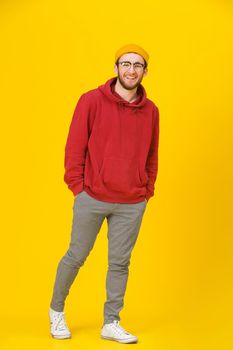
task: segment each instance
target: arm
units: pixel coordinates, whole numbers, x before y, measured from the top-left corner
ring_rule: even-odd
[[[147,190],[146,195],[146,197],[147,203],[154,194],[154,185],[157,177],[158,167],[158,157],[159,135],[159,111],[157,107],[156,108],[153,116],[152,137],[152,138],[150,147],[146,164],[146,168],[148,176]]]
[[[67,140],[65,148],[65,159],[64,163],[65,169],[64,180],[68,187],[73,193],[75,196],[83,190],[84,171],[85,165],[85,159],[88,141],[89,135],[89,110],[86,99],[85,94],[82,94],[76,106],[70,126]]]

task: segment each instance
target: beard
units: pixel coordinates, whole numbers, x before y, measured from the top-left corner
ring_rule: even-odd
[[[123,79],[122,78],[120,74],[118,74],[118,79],[120,83],[123,87],[124,88],[127,90],[132,90],[138,87],[143,79],[143,76],[138,80],[137,81],[134,85],[127,85]]]

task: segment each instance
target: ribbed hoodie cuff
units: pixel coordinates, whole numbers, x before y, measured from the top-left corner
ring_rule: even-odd
[[[75,197],[78,193],[79,193],[83,191],[83,183],[79,184],[75,186],[71,186],[73,187],[71,188],[70,189]]]

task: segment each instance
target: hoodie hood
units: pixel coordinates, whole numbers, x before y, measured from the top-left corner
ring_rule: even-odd
[[[143,106],[144,106],[147,101],[146,92],[144,88],[140,83],[137,90],[138,95],[139,95],[135,101],[131,102],[131,103],[125,100],[118,94],[114,91],[114,87],[117,80],[117,77],[115,77],[108,80],[107,80],[105,84],[99,86],[98,88],[101,92],[103,94],[109,99],[114,102],[118,103],[120,105],[125,105],[128,107],[139,108]]]

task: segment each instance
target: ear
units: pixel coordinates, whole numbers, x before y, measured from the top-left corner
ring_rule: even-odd
[[[118,67],[115,63],[114,67],[114,71],[117,75],[118,73]]]
[[[146,76],[148,72],[148,68],[145,68],[144,71],[143,76],[145,77]]]

